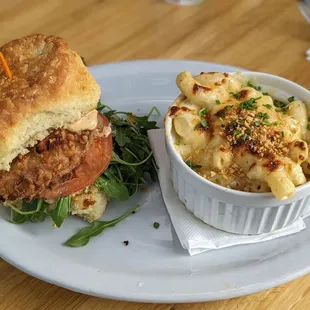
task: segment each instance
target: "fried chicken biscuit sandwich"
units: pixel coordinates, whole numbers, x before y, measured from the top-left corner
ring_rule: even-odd
[[[7,205],[21,206],[21,202],[42,201],[54,202],[63,197],[72,197],[71,212],[79,214],[91,221],[98,218],[104,210],[106,203],[106,197],[92,185],[96,179],[107,167],[111,159],[112,149],[112,137],[109,122],[103,115],[97,113],[96,109],[101,93],[100,88],[77,53],[71,50],[64,40],[55,36],[32,35],[9,42],[0,48],[2,64],[0,68],[0,199]]]

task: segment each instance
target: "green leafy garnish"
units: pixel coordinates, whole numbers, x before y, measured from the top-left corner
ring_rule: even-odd
[[[96,221],[91,224],[91,226],[81,229],[77,234],[73,235],[70,239],[65,242],[65,245],[73,247],[79,247],[84,246],[88,243],[91,238],[97,236],[103,232],[106,228],[112,227],[123,220],[135,211],[139,206],[140,205],[136,205],[135,207],[131,209],[120,217],[110,221]]]
[[[190,167],[190,168],[194,170],[197,169],[201,168],[202,166],[198,164],[194,164],[192,158],[189,158],[189,159],[184,162]]]
[[[158,108],[154,107],[151,109],[147,116],[137,116],[132,113],[120,111],[112,110],[105,105],[101,112],[107,117],[110,122],[112,130],[113,146],[112,160],[109,166],[101,176],[96,180],[95,185],[109,196],[116,199],[123,201],[128,199],[136,193],[140,185],[145,184],[144,175],[148,173],[153,181],[157,180],[156,164],[154,159],[153,154],[147,135],[147,130],[158,128],[155,121],[150,120],[151,114],[155,112],[159,114]]]
[[[256,116],[262,120],[264,122],[265,122],[271,117],[266,113],[259,112]]]
[[[280,108],[282,108],[286,106],[287,104],[285,102],[275,99],[273,101],[275,107]]]
[[[263,92],[261,93],[265,96],[268,96],[270,94],[267,92]]]
[[[200,124],[203,128],[207,130],[209,127],[209,126],[208,122],[204,119],[202,120],[201,120]]]
[[[99,100],[97,104],[97,108],[96,108],[98,112],[102,112],[103,109],[108,108],[110,111],[111,109],[109,106],[102,104],[100,100]]]
[[[251,98],[248,100],[241,102],[239,106],[241,110],[242,109],[251,110],[256,110],[257,108],[256,104],[255,106],[256,101],[260,99],[262,97],[257,97],[259,98]]]
[[[282,130],[281,134],[283,138],[284,136],[284,132]]]
[[[198,111],[198,115],[201,117],[205,117],[207,113],[207,108],[203,108]]]
[[[26,202],[23,198],[21,210],[15,207],[15,206],[10,204],[11,210],[11,216],[10,221],[15,224],[21,224],[27,222],[43,222],[47,217],[51,217],[57,227],[60,227],[63,222],[68,216],[70,212],[71,208],[71,196],[64,196],[66,197],[61,197],[54,202],[54,207],[43,201],[43,199],[34,199],[30,202]]]
[[[71,209],[71,196],[64,196],[66,197],[61,197],[56,201],[56,205],[55,209],[51,212],[51,216],[53,220],[57,227],[60,227],[65,219],[69,216]]]
[[[129,199],[130,195],[126,186],[120,182],[115,178],[114,174],[110,174],[110,178],[106,175],[102,175],[96,180],[95,185],[101,190],[109,197],[117,199],[121,201],[125,201]]]
[[[48,204],[47,204],[41,199],[34,199],[29,203],[24,200],[22,200],[22,205],[21,209],[18,208],[13,205],[9,205],[11,209],[11,214],[10,221],[15,224],[21,224],[27,222],[42,222],[44,221],[46,217],[51,216],[48,212]]]
[[[233,136],[236,136],[242,133],[242,131],[238,129],[239,130],[234,131]]]
[[[232,130],[236,129],[238,126],[238,124],[234,121],[232,121],[229,125],[229,129]]]
[[[284,113],[288,111],[289,107],[289,104],[286,103],[282,101],[276,100],[278,99],[273,99],[273,103],[276,108],[276,112],[284,112]]]
[[[153,225],[154,228],[157,229],[159,228],[160,224],[158,222],[154,222]]]
[[[159,117],[161,115],[160,112],[156,106],[153,106],[149,112],[147,116],[149,119],[151,117],[154,112],[156,112],[156,113]]]
[[[272,105],[268,104],[266,104],[262,105],[268,109],[272,109]]]
[[[292,103],[291,102],[295,101],[295,100],[294,96],[289,97],[288,100],[287,98],[288,102]]]
[[[261,125],[260,121],[254,121],[254,123],[253,123],[255,127],[259,127]]]
[[[219,105],[221,104],[220,100],[215,100],[215,102],[218,106]]]
[[[226,107],[225,105],[225,110],[228,111],[234,106],[232,105],[227,105]]]
[[[248,81],[247,84],[247,86],[253,88],[258,91],[261,91],[261,87],[259,86],[255,86],[252,82]]]
[[[241,98],[241,93],[236,93],[230,92],[230,93],[234,98],[239,99]]]
[[[245,142],[247,140],[248,136],[249,135],[245,133],[240,139],[241,139],[241,141]]]
[[[219,178],[216,178],[215,182],[216,180],[216,183],[220,184],[221,183]]]

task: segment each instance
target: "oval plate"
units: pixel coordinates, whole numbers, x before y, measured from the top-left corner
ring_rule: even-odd
[[[139,212],[95,238],[84,248],[70,248],[62,245],[65,241],[87,223],[77,218],[69,218],[60,229],[54,229],[49,221],[38,224],[13,225],[7,221],[9,216],[7,208],[0,208],[0,256],[11,264],[31,275],[51,283],[76,291],[95,296],[126,300],[148,302],[195,302],[230,298],[252,293],[276,286],[308,273],[310,269],[310,229],[294,235],[255,245],[245,245],[208,252],[192,257],[180,245],[170,223],[169,217],[162,200],[158,184],[152,184],[147,193],[140,193],[133,199],[125,203],[111,202],[103,218],[108,220],[120,215],[138,202],[141,206]],[[179,93],[175,83],[176,74],[187,69],[196,75],[202,71],[233,71],[239,68],[202,62],[170,60],[156,60],[154,61],[137,61],[100,65],[89,68],[102,88],[103,97],[102,102],[118,110],[131,111],[140,115],[146,115],[153,106],[157,106],[162,116],[157,119],[160,125],[168,107]],[[161,223],[159,229],[153,229],[154,221]],[[129,246],[123,245],[125,240],[129,240]],[[310,218],[304,220],[310,227]]]

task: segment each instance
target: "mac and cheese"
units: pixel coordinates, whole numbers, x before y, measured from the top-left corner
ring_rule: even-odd
[[[278,101],[245,79],[241,73],[230,75],[226,73],[202,73],[194,79],[188,71],[178,74],[177,84],[182,93],[171,107],[168,115],[172,117],[173,131],[175,139],[175,146],[186,163],[204,178],[229,188],[250,192],[272,192],[280,200],[292,197],[295,193],[295,187],[306,182],[305,174],[310,174],[310,157],[308,153],[308,143],[310,136],[307,112],[305,104],[291,96],[287,101]]]

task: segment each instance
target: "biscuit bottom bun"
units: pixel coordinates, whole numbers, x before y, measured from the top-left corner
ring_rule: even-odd
[[[55,201],[61,197],[71,195],[75,197],[72,201],[78,202],[75,206],[74,213],[83,214],[92,204],[86,203],[82,198],[87,196],[87,201],[100,201],[103,212],[107,201],[106,197],[92,186],[97,177],[107,168],[110,162],[112,153],[112,138],[109,121],[102,115],[98,114],[96,109],[101,93],[100,87],[91,75],[78,54],[70,49],[68,45],[62,38],[37,34],[11,41],[0,48],[2,54],[12,74],[12,78],[8,75],[4,65],[0,65],[0,199],[5,202],[12,202],[17,203],[21,200],[30,201],[37,198]],[[86,219],[93,220],[94,216],[85,215]],[[80,213],[78,209],[85,210]],[[97,214],[94,210],[91,214]]]

